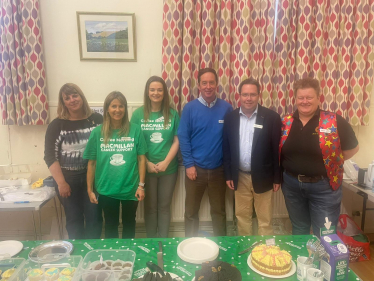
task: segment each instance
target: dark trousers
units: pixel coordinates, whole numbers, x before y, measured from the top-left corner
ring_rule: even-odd
[[[138,204],[138,201],[130,200],[120,200],[109,197],[103,195],[99,195],[99,204],[104,212],[105,224],[105,238],[119,238],[118,228],[119,224],[120,204],[122,205],[122,221],[123,227],[122,238],[124,239],[135,238],[136,213]]]
[[[71,194],[67,199],[60,196],[57,184],[55,182],[55,190],[60,201],[64,208],[66,219],[66,229],[68,233],[69,239],[96,239],[100,238],[102,229],[102,216],[100,207],[96,204],[91,203],[88,196],[87,192],[86,173],[72,176],[65,176],[65,180],[70,186],[71,190]]]
[[[213,228],[213,232],[215,236],[226,236],[226,222],[225,201],[226,185],[224,175],[223,166],[215,169],[203,169],[196,166],[197,174],[197,178],[193,181],[186,176],[186,189],[185,212],[185,237],[193,237],[198,236],[199,224],[199,213],[201,201],[205,191],[207,189],[211,209],[211,213]]]
[[[314,235],[320,237],[320,228],[324,227],[325,219],[327,217],[333,226],[337,226],[340,213],[340,208],[342,197],[342,188],[334,190],[330,187],[328,179],[324,179],[314,183],[307,183],[299,182],[298,179],[286,173],[283,173],[282,189],[284,196],[286,205],[292,225],[292,235],[305,235],[310,234],[310,229],[312,225]]]

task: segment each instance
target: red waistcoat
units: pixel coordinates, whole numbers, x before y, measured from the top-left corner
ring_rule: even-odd
[[[321,110],[319,120],[319,142],[322,153],[322,156],[326,170],[330,185],[333,190],[337,190],[341,186],[343,177],[343,170],[344,159],[342,153],[337,127],[337,122],[336,115],[337,114]],[[282,122],[282,134],[280,144],[280,156],[283,145],[286,141],[292,126],[293,120],[292,114],[287,116],[283,117]]]

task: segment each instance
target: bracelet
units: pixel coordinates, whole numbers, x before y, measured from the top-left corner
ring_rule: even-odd
[[[138,187],[138,189],[144,191],[146,189]]]

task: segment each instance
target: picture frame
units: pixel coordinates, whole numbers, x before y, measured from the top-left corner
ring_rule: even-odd
[[[80,60],[118,61],[137,61],[136,52],[135,13],[117,13],[95,12],[79,12],[78,10],[77,15],[78,33],[80,56]]]

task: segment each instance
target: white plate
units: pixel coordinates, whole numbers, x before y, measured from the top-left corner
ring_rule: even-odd
[[[203,238],[193,237],[195,238],[190,238],[183,241],[178,245],[177,252],[178,256],[183,260],[190,263],[197,264],[202,264],[203,262],[215,260],[219,254],[219,248],[217,244],[209,239]]]
[[[183,281],[183,279],[182,279],[177,275],[173,273],[169,272],[166,272],[165,270],[165,274],[167,273],[171,274],[170,275],[173,279],[173,281]],[[155,272],[153,272],[154,275],[157,274],[160,276],[161,276],[159,273]],[[141,276],[138,278],[143,278],[144,276],[145,275]]]
[[[258,270],[252,265],[251,260],[251,254],[250,254],[247,260],[247,263],[250,268],[255,272],[265,277],[267,277],[277,279],[288,277],[293,275],[296,271],[296,266],[293,260],[291,260],[291,270],[287,273],[283,275],[272,275],[264,273]]]
[[[13,240],[7,240],[9,241],[4,241],[0,242],[0,255],[5,255],[9,254],[11,257],[16,255],[17,254],[23,249],[23,245],[21,242]]]

